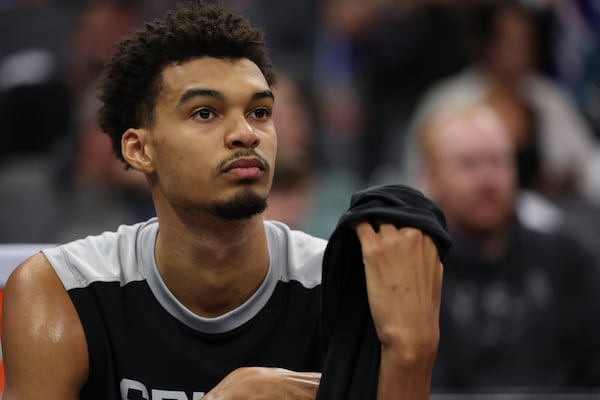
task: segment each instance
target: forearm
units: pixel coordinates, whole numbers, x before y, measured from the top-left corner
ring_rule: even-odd
[[[381,347],[381,356],[377,396],[379,400],[396,399],[427,400],[429,396],[432,372],[439,341],[439,315],[443,269],[437,250],[431,238],[416,229],[408,228],[400,228],[387,224],[381,224],[377,233],[369,223],[364,223],[357,226],[357,233],[361,242],[370,310]]]
[[[379,379],[378,383],[377,400],[403,399],[420,400],[425,400],[429,399],[431,381],[433,365],[435,361],[435,351],[428,354],[411,357],[402,356],[393,348],[382,346]]]
[[[225,400],[280,399],[315,400],[321,374],[314,372],[297,372],[279,368],[253,367],[245,367],[234,370],[203,398],[207,400]]]

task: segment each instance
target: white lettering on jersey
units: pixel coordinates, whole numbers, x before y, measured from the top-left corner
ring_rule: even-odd
[[[151,397],[149,396],[149,392],[146,386],[142,383],[131,379],[123,378],[120,383],[121,400],[189,400],[185,392],[181,391],[177,391],[150,389]],[[205,392],[192,392],[192,400],[199,400],[204,396]]]
[[[186,392],[176,391],[172,391],[160,390],[152,389],[152,400],[189,400],[185,393]]]

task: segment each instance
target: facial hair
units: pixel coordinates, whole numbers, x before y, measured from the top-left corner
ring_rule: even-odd
[[[208,209],[209,213],[221,219],[231,221],[248,219],[263,212],[267,206],[267,197],[261,196],[250,190],[239,193],[231,199],[213,202]]]

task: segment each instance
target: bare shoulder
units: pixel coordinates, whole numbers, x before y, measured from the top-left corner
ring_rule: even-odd
[[[4,294],[2,324],[2,346],[6,377],[5,400],[26,398],[31,399],[45,398],[78,399],[80,390],[87,378],[88,368],[88,360],[86,339],[77,313],[66,291],[51,265],[42,253],[37,253],[18,266],[13,272],[6,283]]]

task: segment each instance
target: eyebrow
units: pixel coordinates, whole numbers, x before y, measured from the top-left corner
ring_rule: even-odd
[[[253,94],[252,99],[253,100],[255,100],[265,98],[269,98],[272,100],[274,100],[274,96],[271,90],[262,90],[264,91],[260,91]]]
[[[216,90],[211,89],[193,88],[195,89],[190,89],[183,93],[179,100],[179,104],[182,104],[186,102],[195,97],[201,96],[202,97],[211,97],[220,100],[224,100],[225,96],[220,92]],[[274,100],[274,96],[271,90],[263,90],[254,93],[250,99],[255,100],[265,98],[269,98]]]
[[[224,95],[220,92],[215,90],[209,89],[193,88],[195,89],[190,89],[183,93],[180,99],[179,103],[182,104],[186,102],[195,97],[212,97],[220,100],[224,100]]]

